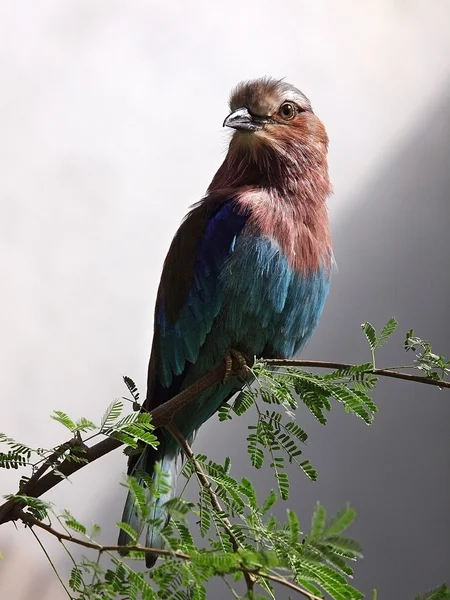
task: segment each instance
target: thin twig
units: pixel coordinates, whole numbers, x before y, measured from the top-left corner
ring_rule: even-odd
[[[260,359],[265,364],[276,367],[284,366],[289,367],[312,367],[328,369],[346,369],[356,366],[349,363],[343,363],[313,360],[293,359]],[[388,369],[367,369],[366,373],[393,378],[445,388],[450,388],[450,381],[438,380],[428,377],[418,376]]]
[[[50,564],[60,583],[70,599],[72,600],[72,598],[73,598],[65,584],[58,572],[52,560],[45,547],[39,538],[35,531],[32,530],[32,533],[40,546]]]
[[[25,484],[20,487],[20,494],[27,495],[31,489],[32,490],[37,481],[42,478],[44,474],[49,468],[54,467],[56,462],[64,453],[75,445],[80,444],[80,439],[75,437],[70,440],[62,444],[55,449],[50,456],[45,459],[41,465],[26,482]]]
[[[293,590],[311,600],[323,600],[323,598],[315,595],[307,590],[295,584],[289,580],[285,578],[274,575],[268,574],[263,574],[257,573],[263,577],[273,582],[279,583],[279,584],[289,588]]]
[[[224,575],[222,575],[221,578],[234,598],[237,600],[238,600],[241,598],[237,593],[232,586],[228,581]]]
[[[221,504],[206,475],[187,441],[173,422],[165,427],[179,444],[187,458],[191,460],[198,478],[200,485],[206,489],[210,497],[212,506],[219,512],[223,524],[232,545],[234,552],[237,552],[240,546],[232,530],[232,525],[228,518],[224,516]],[[255,581],[254,577],[249,572],[244,572],[244,575],[249,593],[249,597],[252,597]]]
[[[151,551],[162,555],[180,558],[185,560],[190,559],[189,555],[177,551],[154,549],[145,547],[138,544],[131,546],[109,545],[105,545],[92,541],[83,540],[72,535],[61,532],[55,529],[51,526],[41,521],[28,512],[24,512],[22,511],[19,517],[26,525],[30,527],[35,526],[44,530],[54,536],[60,541],[68,541],[84,547],[98,551],[107,552],[117,551],[126,549],[130,552],[135,551]]]

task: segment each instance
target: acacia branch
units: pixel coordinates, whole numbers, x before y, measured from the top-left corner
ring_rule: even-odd
[[[221,514],[221,519],[232,545],[234,552],[237,552],[240,546],[232,530],[232,525],[228,518],[224,516],[224,512],[219,500],[199,462],[187,441],[174,423],[170,423],[166,428],[179,444],[187,458],[192,461],[200,485],[207,490],[210,497],[212,506]],[[248,572],[244,572],[245,579],[250,598],[252,599],[255,580],[253,576]]]
[[[38,479],[34,476],[26,485],[26,495],[39,497],[54,487],[62,481],[62,477],[68,477],[82,468],[123,445],[122,441],[109,437],[92,446],[84,448],[83,457],[83,462],[75,462],[69,459],[63,461],[57,468]],[[228,365],[226,361],[217,366],[192,385],[182,392],[156,408],[150,411],[152,422],[155,428],[162,427],[171,421],[174,414],[186,406],[207,389],[223,380]],[[269,366],[280,367],[312,367],[328,369],[347,369],[355,365],[347,363],[342,363],[312,360],[262,359],[260,360]],[[405,373],[389,369],[371,369],[366,372],[385,377],[393,378],[450,389],[450,382]],[[19,518],[15,509],[17,502],[13,500],[9,500],[0,506],[0,524]],[[59,448],[71,443],[70,441],[62,444]],[[25,493],[21,489],[18,493]]]
[[[123,546],[115,545],[104,545],[91,541],[84,540],[74,536],[59,531],[39,520],[31,514],[27,513],[20,509],[18,517],[25,525],[30,527],[35,526],[44,530],[55,537],[61,542],[66,541],[79,545],[86,548],[102,552],[122,552],[125,550],[128,552],[137,551],[146,553],[149,552],[163,556],[180,559],[186,561],[192,561],[192,556],[181,551],[148,547],[139,544]],[[239,566],[235,569],[252,578],[256,576],[266,580],[274,582],[293,590],[310,600],[324,600],[317,596],[295,584],[288,579],[280,576],[253,569],[247,569],[244,567]]]
[[[26,482],[21,486],[19,486],[21,495],[29,495],[30,490],[33,490],[38,481],[42,478],[48,469],[56,467],[58,459],[68,450],[74,449],[76,447],[82,447],[83,451],[86,448],[83,444],[79,432],[70,440],[57,447],[47,459],[45,459],[41,465]]]
[[[312,360],[294,359],[261,359],[261,362],[270,366],[279,367],[283,366],[290,367],[312,367],[337,370],[338,369],[348,369],[355,366],[349,363],[342,363]],[[421,376],[413,375],[390,369],[368,369],[365,373],[386,377],[424,384],[450,389],[450,381]]]

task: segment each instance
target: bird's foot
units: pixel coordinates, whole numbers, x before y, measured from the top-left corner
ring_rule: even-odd
[[[224,385],[230,377],[231,376],[232,368],[232,358],[231,354],[227,354],[225,357],[225,373],[222,382]]]
[[[233,372],[244,379],[247,379],[249,371],[249,366],[253,363],[243,353],[235,349],[230,349],[229,354],[225,358],[225,373],[223,378],[222,383],[226,383],[231,376]]]

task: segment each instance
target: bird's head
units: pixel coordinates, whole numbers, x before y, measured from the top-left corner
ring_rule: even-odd
[[[326,159],[328,143],[328,136],[322,123],[314,113],[307,97],[295,87],[283,81],[270,78],[262,78],[239,84],[232,92],[229,103],[231,112],[226,118],[223,125],[235,130],[231,140],[227,157],[213,184],[229,182],[233,172],[242,174],[242,184],[253,184],[257,180],[263,184],[289,186],[309,168],[327,170]]]
[[[295,87],[283,81],[270,78],[262,78],[256,80],[240,83],[233,91],[230,98],[230,108],[232,112],[226,117],[223,125],[236,130],[237,136],[241,143],[258,144],[258,142],[276,146],[284,141],[287,143],[292,142],[302,145],[313,144],[327,145],[328,139],[324,126],[314,113],[308,98]]]

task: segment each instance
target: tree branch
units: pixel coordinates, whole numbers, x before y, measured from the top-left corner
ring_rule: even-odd
[[[29,495],[29,491],[33,489],[36,484],[44,475],[49,468],[54,467],[57,461],[67,450],[82,445],[82,441],[79,433],[70,440],[58,446],[48,458],[44,460],[42,464],[25,483],[25,484],[20,487],[20,493],[24,495]]]
[[[283,366],[290,367],[312,367],[337,370],[338,369],[345,369],[353,367],[354,365],[347,363],[329,362],[325,361],[294,359],[290,360],[286,359],[261,359],[260,361],[269,366],[279,367]],[[438,380],[427,377],[414,375],[401,372],[389,369],[369,369],[365,372],[380,376],[398,379],[450,389],[450,381]]]

